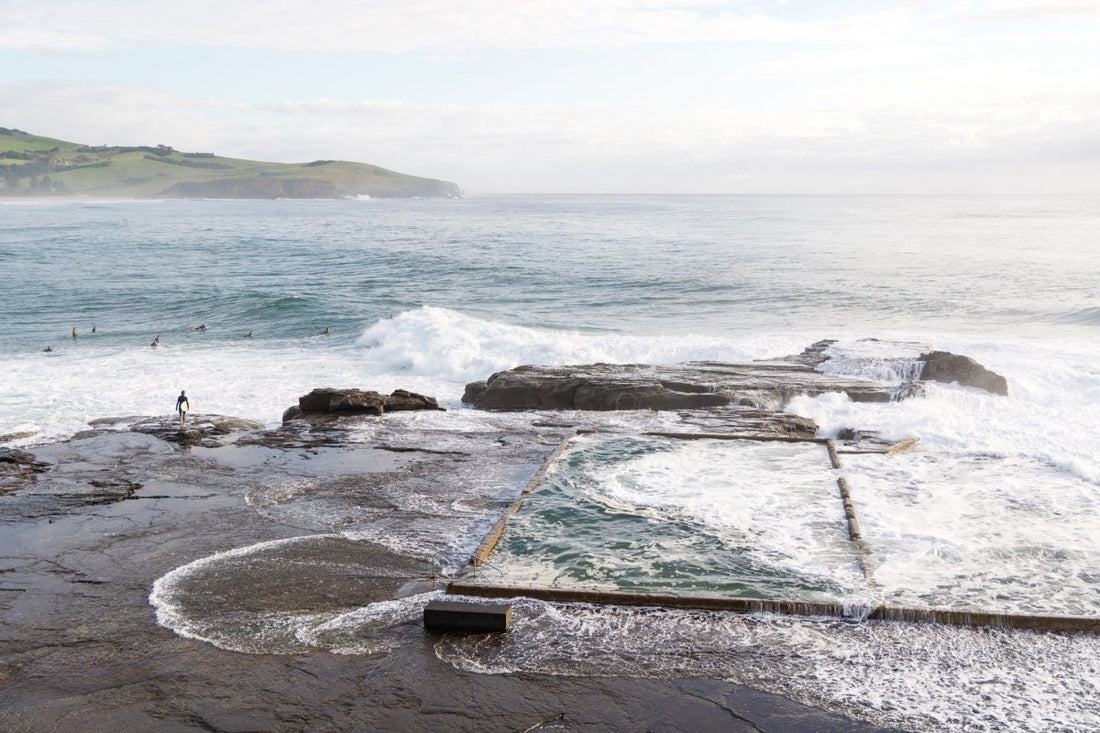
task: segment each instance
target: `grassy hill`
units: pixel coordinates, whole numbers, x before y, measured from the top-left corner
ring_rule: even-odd
[[[369,164],[324,160],[298,164],[282,164],[221,157],[210,153],[184,153],[167,146],[91,146],[32,135],[19,130],[0,128],[0,195],[12,196],[85,195],[100,197],[143,198],[335,198],[364,195],[375,197],[453,197],[461,194],[455,183],[402,174]]]

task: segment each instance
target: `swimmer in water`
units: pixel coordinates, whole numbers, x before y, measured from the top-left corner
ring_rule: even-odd
[[[72,337],[72,338],[76,339],[78,336],[76,327],[74,326],[71,333]]]

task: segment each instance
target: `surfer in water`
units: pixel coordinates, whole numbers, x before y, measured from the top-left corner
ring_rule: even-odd
[[[176,408],[179,414],[181,427],[185,426],[186,416],[187,410],[190,409],[190,404],[184,390],[182,390],[178,398],[177,397]]]
[[[157,334],[155,338],[153,340],[150,345],[153,349],[159,346],[160,338],[160,334]]]

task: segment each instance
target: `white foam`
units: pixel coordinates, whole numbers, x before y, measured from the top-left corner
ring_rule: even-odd
[[[422,307],[372,324],[355,343],[313,339],[278,341],[192,341],[165,337],[156,350],[143,343],[131,346],[100,346],[92,338],[69,344],[51,354],[29,353],[0,356],[0,373],[5,374],[4,399],[0,401],[0,434],[30,433],[20,444],[67,438],[98,417],[170,415],[181,388],[196,400],[199,414],[224,414],[276,425],[285,409],[314,387],[354,387],[388,393],[398,387],[435,396],[443,407],[458,408],[466,384],[524,363],[559,364],[596,362],[663,363],[700,359],[740,361],[801,349],[801,338],[762,336],[740,340],[687,334],[657,338],[598,332],[568,331],[522,327],[481,319],[442,308]]]
[[[695,360],[743,361],[801,350],[804,344],[801,339],[763,335],[745,339],[691,334],[655,336],[576,330],[556,330],[513,325],[475,317],[442,308],[422,307],[378,322],[367,329],[359,341],[368,351],[368,357],[392,372],[443,379],[459,384],[486,378],[494,372],[525,364],[555,365],[596,363],[674,363]]]
[[[843,456],[845,471],[875,565],[874,578],[881,584],[886,602],[896,605],[959,607],[991,611],[1088,616],[1100,616],[1100,598],[1096,586],[1100,557],[1095,538],[1100,537],[1100,494],[1093,485],[1040,464],[989,457],[952,457],[917,451],[893,456]]]
[[[340,614],[319,623],[302,624],[297,633],[299,641],[312,647],[340,654],[365,655],[384,653],[397,647],[401,641],[394,632],[397,627],[422,623],[423,609],[428,601],[441,596],[442,592],[430,592],[400,599],[375,603],[347,613]]]
[[[920,354],[934,350],[930,345],[901,342],[893,340],[886,341],[870,339],[848,340],[830,346],[828,350],[829,360],[820,365],[819,371],[829,374],[859,377],[892,386],[918,378],[922,366],[916,359]]]
[[[819,435],[833,437],[843,428],[873,430],[897,441],[916,436],[930,450],[950,454],[989,455],[1026,458],[1048,464],[1100,485],[1100,452],[1094,427],[1100,423],[1100,343],[1076,343],[1020,341],[951,343],[938,347],[971,356],[1008,379],[1008,398],[954,385],[927,383],[927,397],[886,404],[853,403],[841,395],[832,394],[815,398],[797,397],[787,405],[788,411],[813,419],[821,427]],[[849,366],[852,376],[865,376],[869,365],[851,358],[833,369]]]
[[[148,601],[154,607],[157,623],[181,636],[206,642],[225,649],[247,653],[270,653],[293,650],[287,646],[297,629],[304,624],[317,623],[333,614],[292,615],[275,613],[261,614],[252,612],[239,613],[232,609],[220,609],[207,618],[189,612],[185,607],[186,595],[180,591],[181,584],[194,575],[209,572],[221,563],[260,554],[270,549],[313,539],[317,536],[308,536],[275,540],[232,549],[201,558],[173,570],[155,580]]]
[[[461,669],[479,673],[530,673],[575,676],[665,677],[671,669],[679,676],[726,680],[755,687],[873,724],[914,730],[1047,732],[1095,730],[1098,718],[1096,663],[1100,650],[1100,637],[1092,635],[1060,635],[876,622],[856,623],[804,618],[553,604],[519,600],[513,608],[513,631],[489,645],[474,639],[448,637],[435,645],[438,656]]]
[[[683,521],[722,538],[724,545],[760,556],[762,561],[801,575],[825,577],[835,581],[841,576],[853,585],[854,553],[848,543],[840,499],[825,449],[818,445],[699,440],[674,443],[671,450],[642,455],[633,460],[607,467],[587,465],[581,469],[597,501],[660,521]]]

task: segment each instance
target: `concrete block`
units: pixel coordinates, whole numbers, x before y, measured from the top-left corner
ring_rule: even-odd
[[[425,605],[424,612],[424,625],[426,630],[441,632],[490,633],[508,631],[511,626],[511,616],[512,606],[508,604],[485,604],[457,601],[434,600]]]

